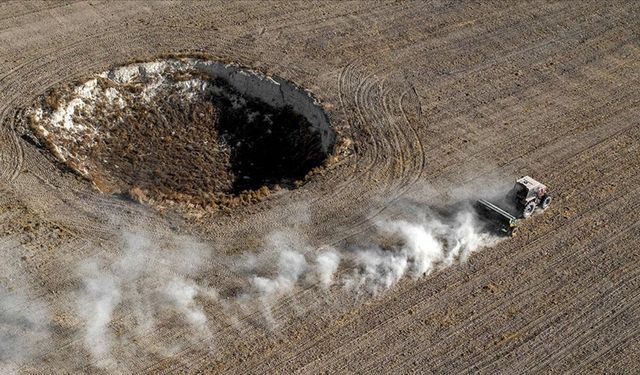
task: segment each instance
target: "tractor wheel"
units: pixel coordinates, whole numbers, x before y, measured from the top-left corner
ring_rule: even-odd
[[[552,199],[551,195],[544,195],[541,202],[540,206],[542,209],[546,209],[550,204],[552,200]]]
[[[535,201],[529,201],[525,206],[523,210],[523,217],[526,218],[530,217],[533,213],[535,209],[536,205]]]

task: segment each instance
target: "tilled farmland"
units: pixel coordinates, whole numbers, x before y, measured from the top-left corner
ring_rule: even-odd
[[[640,180],[640,6],[634,2],[186,2],[8,2],[0,4],[0,223],[3,257],[0,273],[0,368],[3,373],[540,373],[630,373],[639,372],[640,211],[636,204]],[[515,237],[494,234],[473,209],[475,199],[500,199],[518,178],[527,174],[544,183],[554,196],[550,206],[521,221]]]

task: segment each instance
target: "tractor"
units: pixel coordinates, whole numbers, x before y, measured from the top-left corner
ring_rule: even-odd
[[[500,204],[493,203],[487,200],[483,199],[476,201],[474,206],[478,214],[487,225],[489,229],[511,236],[516,232],[518,225],[518,218],[528,218],[535,212],[536,208],[546,209],[550,205],[552,198],[546,186],[528,176],[524,176],[516,180],[515,184],[512,189],[508,192],[505,199],[500,199]]]

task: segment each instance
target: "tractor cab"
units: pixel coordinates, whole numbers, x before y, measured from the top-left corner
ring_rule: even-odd
[[[546,186],[528,176],[524,176],[516,181],[512,191],[516,201],[524,203],[537,198],[541,198],[545,195],[547,190]]]
[[[547,187],[541,183],[528,176],[525,176],[520,178],[516,181],[514,186],[508,195],[509,199],[516,204],[516,207],[520,210],[525,218],[531,215],[537,205],[546,210],[551,201],[551,196],[548,194]]]

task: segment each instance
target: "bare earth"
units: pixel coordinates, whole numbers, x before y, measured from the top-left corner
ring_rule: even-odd
[[[3,255],[0,284],[7,289],[22,279],[29,285],[31,298],[41,301],[53,315],[49,343],[37,356],[15,362],[14,369],[26,373],[130,372],[137,373],[208,372],[247,373],[448,373],[590,372],[633,373],[640,372],[640,131],[640,3],[591,1],[535,2],[328,2],[324,3],[210,2],[16,2],[0,3],[0,233],[13,250]],[[161,213],[130,201],[96,192],[85,180],[63,168],[44,150],[18,136],[25,108],[54,85],[75,81],[129,61],[180,52],[201,52],[283,77],[312,91],[322,101],[335,128],[353,141],[348,154],[299,189],[281,192],[264,201],[229,212],[186,216],[168,210]],[[164,322],[142,342],[123,340],[111,350],[118,366],[97,364],[82,345],[82,322],[74,315],[71,297],[81,284],[75,268],[86,258],[108,261],[120,257],[117,247],[123,228],[143,228],[158,237],[187,234],[216,248],[198,282],[204,285],[231,285],[241,277],[224,263],[282,226],[299,227],[313,244],[336,244],[358,237],[396,199],[407,196],[434,203],[454,187],[472,185],[493,176],[508,180],[528,173],[552,188],[556,196],[550,210],[527,221],[516,237],[473,254],[467,262],[416,280],[408,278],[379,296],[355,296],[338,288],[324,293],[299,287],[272,309],[278,327],[263,327],[260,311],[243,315],[237,322],[208,305],[204,310],[212,323],[213,341],[189,340],[190,329]],[[126,337],[129,309],[119,309],[109,329]],[[171,355],[160,356],[150,348],[171,346],[174,342],[182,343]]]

